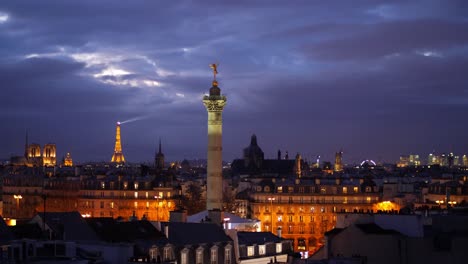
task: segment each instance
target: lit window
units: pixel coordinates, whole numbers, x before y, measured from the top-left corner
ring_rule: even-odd
[[[138,192],[134,192],[134,196],[136,200],[138,197]]]
[[[111,208],[114,209],[114,202],[111,202],[110,205]]]
[[[159,197],[157,198],[163,198],[163,192],[159,192]]]
[[[105,189],[105,182],[101,182],[101,188],[104,189]]]
[[[259,255],[265,255],[266,253],[266,246],[264,245],[259,245]]]
[[[247,256],[254,256],[254,247],[252,246],[248,246],[247,249]]]
[[[181,264],[188,264],[188,252],[185,250],[184,249],[181,253]]]
[[[203,249],[198,249],[196,253],[196,264],[203,264]]]
[[[354,193],[358,193],[358,187],[353,187],[353,189]]]
[[[138,202],[134,202],[134,207],[137,208],[138,206]]]
[[[128,187],[128,183],[126,182],[124,182],[124,189],[127,189]]]
[[[278,186],[280,187],[277,187],[277,191],[278,193],[282,193],[282,186]]]
[[[347,187],[343,187],[342,192],[343,190],[343,194],[347,194]]]
[[[148,192],[145,192],[145,196],[147,200],[149,196]]]
[[[171,192],[167,192],[167,197],[170,198],[171,196]]]
[[[169,247],[165,247],[164,250],[164,255],[163,257],[165,261],[169,261],[170,260],[172,256],[171,255],[171,248]]]
[[[216,248],[212,248],[211,251],[211,264],[217,264],[217,250]]]
[[[276,253],[281,253],[282,251],[282,244],[280,243],[276,243]]]
[[[326,188],[325,187],[321,187],[320,190],[321,194],[326,194]]]
[[[280,216],[282,215],[278,216],[277,220],[280,222],[282,221],[282,216]]]
[[[137,190],[139,185],[137,184],[139,183],[134,183],[134,189]]]
[[[228,247],[226,247],[225,250],[225,264],[231,264],[231,250],[230,246]]]

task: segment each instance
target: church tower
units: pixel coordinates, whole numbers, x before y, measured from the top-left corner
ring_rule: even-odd
[[[203,97],[203,101],[208,113],[208,139],[207,162],[207,210],[217,209],[222,210],[223,197],[222,194],[222,114],[227,98],[222,95],[216,79],[217,69],[217,64],[213,64],[209,66],[213,69],[214,79],[208,95]]]
[[[340,152],[336,152],[335,157],[335,163],[334,170],[335,172],[339,172],[343,171],[342,156],[343,152],[341,150]]]
[[[156,170],[160,171],[164,169],[164,154],[162,153],[161,140],[160,138],[159,140],[159,151],[156,153],[155,158],[155,164]]]
[[[111,162],[116,163],[125,163],[125,159],[123,154],[122,151],[121,141],[120,128],[121,123],[119,122],[117,122],[116,129],[116,137],[115,144],[114,153],[112,157]]]

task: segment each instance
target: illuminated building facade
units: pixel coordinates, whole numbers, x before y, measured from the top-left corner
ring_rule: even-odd
[[[221,94],[221,91],[216,80],[217,68],[217,64],[212,64],[214,75],[214,79],[208,95],[204,96],[203,101],[208,113],[208,139],[207,162],[207,210],[218,209],[222,209],[223,200],[222,187],[222,114],[227,98]]]
[[[120,130],[121,123],[119,122],[117,122],[116,129],[116,137],[115,142],[114,153],[111,159],[111,162],[116,163],[125,163],[125,159],[123,153],[122,154],[121,137],[121,132],[120,134],[121,128]]]
[[[56,145],[54,144],[46,144],[44,146],[42,158],[43,158],[43,165],[46,166],[55,166],[56,164]]]
[[[176,192],[175,188],[162,186],[148,179],[136,179],[128,177],[112,177],[84,178],[80,180],[80,177],[64,178],[55,177],[47,179],[40,175],[19,174],[5,176],[3,180],[3,196],[4,206],[3,217],[15,219],[25,219],[33,217],[36,212],[43,212],[45,207],[45,212],[62,212],[77,211],[85,217],[120,217],[124,220],[128,220],[132,217],[143,218],[153,221],[169,221],[169,211],[175,210],[176,202],[173,197]]]
[[[420,160],[419,155],[416,155],[412,154],[410,155],[406,155],[400,156],[399,162],[397,163],[397,167],[417,166],[418,166],[422,165],[421,164]]]
[[[74,166],[73,165],[73,161],[70,153],[67,153],[65,157],[63,162],[63,166],[70,167]]]
[[[28,144],[26,138],[25,153],[27,162],[28,163],[24,165],[33,166],[42,166],[51,167],[56,166],[56,145],[51,143],[45,144],[42,150],[40,145],[35,143]]]
[[[349,180],[317,178],[315,179],[298,179],[294,181],[282,180],[265,180],[254,186],[252,195],[253,201],[251,205],[254,218],[261,220],[262,224],[262,230],[276,233],[279,227],[284,238],[294,240],[294,251],[304,251],[315,252],[323,243],[323,237],[325,232],[334,228],[336,221],[336,212],[370,212],[380,210],[379,205],[381,198],[378,186],[370,179],[361,179]]]

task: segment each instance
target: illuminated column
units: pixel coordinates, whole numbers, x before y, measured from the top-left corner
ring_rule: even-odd
[[[216,80],[216,75],[217,73],[215,64],[211,65],[213,69],[215,79],[213,80],[209,95],[203,97],[203,101],[208,113],[208,139],[207,162],[207,210],[218,209],[222,210],[222,133],[222,112],[226,102],[226,97],[221,95],[220,89]]]
[[[112,157],[111,162],[118,163],[124,163],[125,161],[125,159],[122,152],[121,142],[120,131],[120,122],[117,122],[116,131],[116,139],[115,144],[114,153]]]

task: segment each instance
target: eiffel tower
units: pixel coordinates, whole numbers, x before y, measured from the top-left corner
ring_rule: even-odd
[[[122,151],[121,141],[120,130],[120,122],[117,122],[116,131],[116,139],[115,144],[114,153],[112,157],[111,162],[116,163],[125,163],[125,159],[123,154]]]

